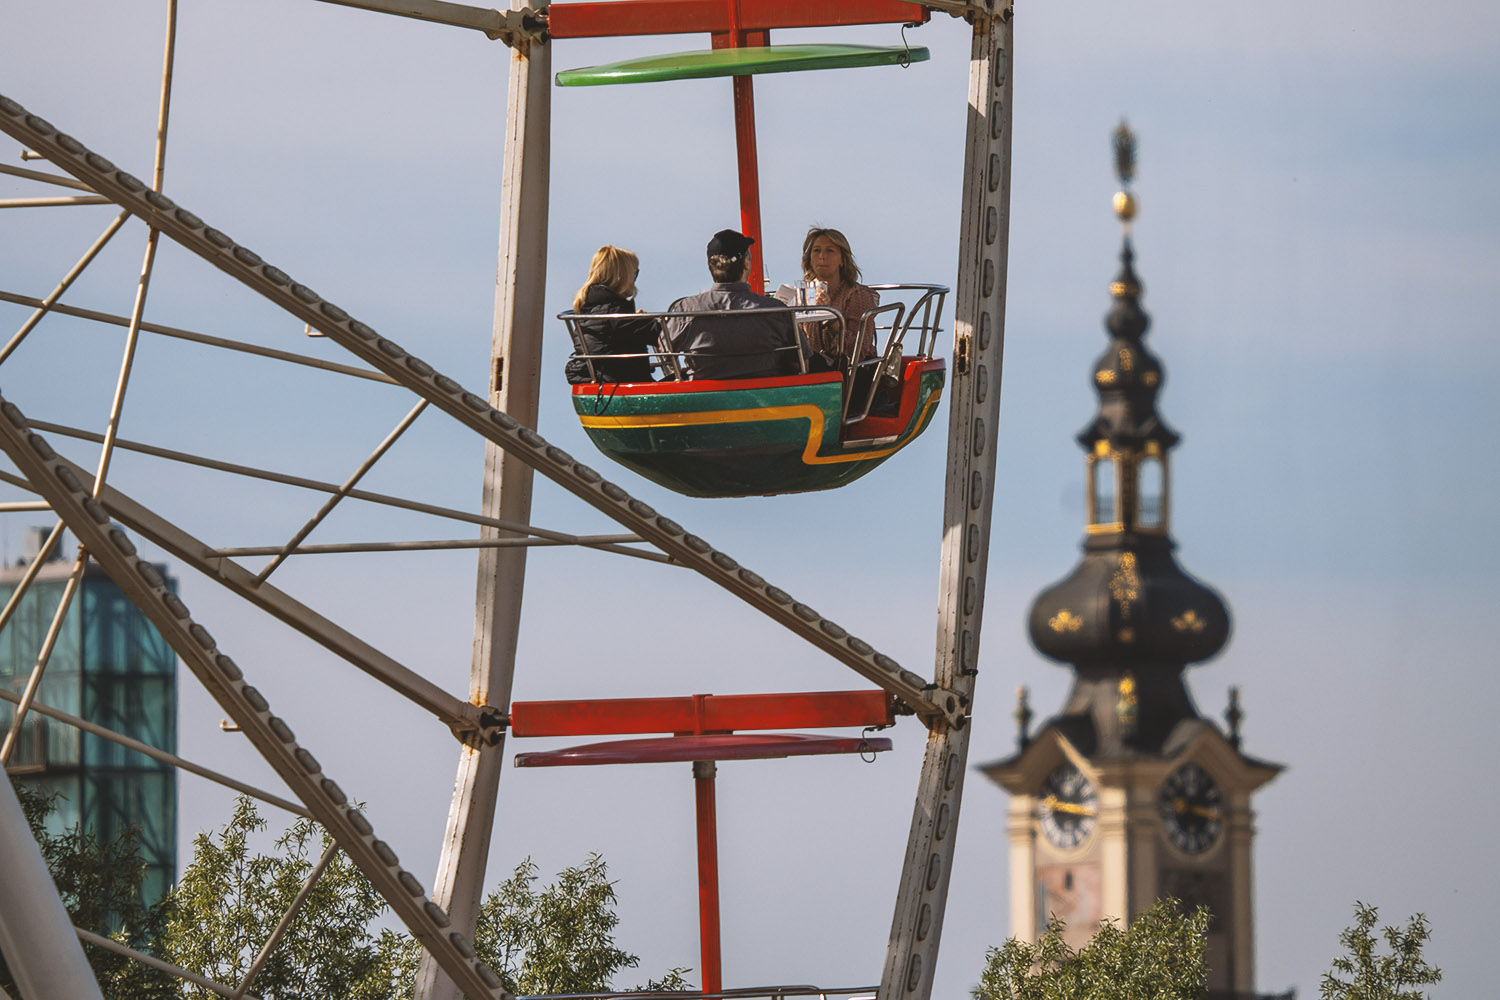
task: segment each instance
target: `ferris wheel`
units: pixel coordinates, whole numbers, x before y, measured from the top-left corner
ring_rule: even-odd
[[[154,176],[140,179],[115,166],[108,152],[0,92],[0,127],[38,162],[0,172],[48,187],[36,205],[113,204],[119,212],[52,288],[2,294],[31,313],[0,349],[0,480],[35,497],[28,508],[55,515],[44,554],[69,530],[81,546],[55,618],[60,622],[90,560],[104,570],[151,623],[293,796],[292,808],[321,825],[424,948],[418,998],[506,997],[498,976],[475,955],[472,940],[497,816],[506,736],[629,737],[515,758],[517,766],[692,761],[697,803],[702,995],[795,993],[721,982],[714,821],[714,761],[888,750],[878,737],[810,735],[783,730],[922,726],[925,743],[903,863],[891,876],[893,915],[879,998],[926,1000],[932,989],[965,776],[988,560],[1004,322],[1011,146],[1010,8],[993,0],[849,0],[835,5],[776,0],[616,0],[491,10],[432,0],[332,0],[343,5],[481,31],[510,49],[497,297],[488,392],[474,391],[359,319],[357,303],[336,304],[212,224],[212,205],[180,206],[164,186],[177,1],[170,0]],[[666,346],[652,361],[675,376],[648,386],[610,388],[617,411],[599,411],[600,383],[573,387],[575,408],[596,446],[627,469],[612,478],[537,434],[543,330],[559,322],[545,314],[552,56],[572,39],[671,33],[710,34],[710,50],[561,72],[557,84],[586,85],[725,75],[733,80],[742,233],[760,235],[753,82],[755,75],[898,63],[927,55],[908,46],[770,45],[771,30],[925,21],[935,13],[963,17],[973,26],[952,349],[937,343],[946,287],[888,285],[887,345],[869,363],[899,388],[894,416],[875,415],[855,367],[730,385],[689,377],[693,360]],[[512,701],[529,547],[567,545],[686,569],[860,677],[863,690],[529,702]],[[936,659],[929,669],[901,663],[815,610],[816,595],[792,594],[630,492],[638,474],[695,496],[838,488],[892,455],[929,424],[941,394],[949,400]],[[315,756],[323,730],[299,738],[257,685],[257,663],[214,639],[212,614],[196,615],[137,545],[161,551],[225,589],[240,610],[289,627],[387,688],[455,737],[459,760],[438,869],[429,892]],[[297,376],[279,390],[376,445],[317,477],[202,455],[121,434],[126,390],[142,381],[145,337],[165,337],[309,374],[382,387],[406,408],[392,426],[382,407],[359,408]],[[329,595],[278,589],[272,578],[292,558],[322,552],[364,553],[375,575],[386,557],[423,548],[475,548],[479,552],[470,691],[456,693],[341,625]],[[7,782],[0,785],[0,867],[15,890],[0,900],[0,948],[27,997],[100,995]],[[133,496],[109,480],[113,458],[128,451],[222,478],[273,483],[318,495],[287,541],[235,549],[195,534],[173,490]],[[147,321],[147,300],[162,248],[198,258],[347,355],[337,360]],[[60,317],[123,327],[126,342],[97,427],[71,426],[6,392],[6,361]],[[371,489],[376,467],[421,418],[484,442],[483,499],[477,512]],[[321,544],[310,538],[339,506],[424,514],[479,528],[479,539]],[[130,220],[144,222],[148,235],[134,300],[116,315],[75,308],[64,298]],[[531,494],[536,473],[620,525],[618,534],[583,534],[537,524]],[[48,640],[20,697],[0,758],[8,758],[26,713],[49,711],[36,699],[52,647]],[[240,790],[286,801],[153,748],[132,747]],[[196,983],[224,997],[253,995],[253,970],[243,983]],[[1,629],[33,580],[28,574],[0,614]],[[790,441],[768,460],[767,425]],[[792,304],[798,322],[821,319],[812,303]],[[726,481],[724,470],[744,467],[763,459],[756,474]],[[160,960],[90,936],[160,968]],[[68,458],[97,443],[92,462]]]

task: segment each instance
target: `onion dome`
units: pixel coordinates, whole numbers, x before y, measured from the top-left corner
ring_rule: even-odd
[[[1075,669],[1074,691],[1061,719],[1092,730],[1085,741],[1102,749],[1158,750],[1179,722],[1200,719],[1181,677],[1185,667],[1218,654],[1228,639],[1231,617],[1221,597],[1178,567],[1169,530],[1170,452],[1181,438],[1156,411],[1163,380],[1162,364],[1143,342],[1150,320],[1141,305],[1142,285],[1135,271],[1129,229],[1139,207],[1128,187],[1134,172],[1134,137],[1123,123],[1115,135],[1117,166],[1124,189],[1115,196],[1115,209],[1125,228],[1120,269],[1109,289],[1113,302],[1104,320],[1110,343],[1093,365],[1092,382],[1100,400],[1096,416],[1077,438],[1085,452],[1087,467],[1087,520],[1082,562],[1064,579],[1043,591],[1035,600],[1029,618],[1030,639],[1040,652]]]

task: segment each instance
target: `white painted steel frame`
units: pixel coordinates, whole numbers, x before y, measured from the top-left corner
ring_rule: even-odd
[[[952,374],[949,395],[950,415],[937,628],[935,682],[971,702],[977,670],[990,538],[1003,344],[1008,251],[1012,82],[1012,27],[1008,9],[1003,16],[975,18],[972,41]],[[929,731],[879,996],[881,1000],[926,1000],[931,994],[955,850],[970,731],[967,725],[934,726]]]
[[[102,996],[23,812],[8,777],[0,767],[0,856],[5,860],[0,870],[0,950],[17,984],[22,1000],[55,996],[69,1000],[102,1000]]]
[[[0,174],[9,175],[76,190],[91,191],[88,186],[71,178],[46,172],[31,170],[6,164],[0,164]]]
[[[108,198],[95,195],[81,195],[77,196],[43,196],[8,199],[0,199],[0,209],[15,208],[65,207],[111,204]]]
[[[397,384],[383,373],[327,361],[314,357],[195,332],[171,326],[143,321],[139,326],[142,331],[168,337],[265,357],[391,385]],[[42,312],[48,311],[116,326],[129,326],[130,318],[93,310],[57,303],[56,298],[68,287],[65,282],[45,300],[0,290],[0,301],[36,307],[39,311],[31,320],[40,319]],[[119,222],[123,224],[130,216],[128,212],[120,215]],[[0,363],[11,349],[7,347]]]
[[[103,249],[129,218],[129,211],[123,211],[114,219],[48,295],[36,305],[36,309],[0,351],[0,364],[4,363],[66,291]]]
[[[317,512],[295,532],[291,539],[276,553],[274,557],[256,576],[257,585],[263,584],[298,545],[320,524],[403,435],[421,414],[428,404],[426,400],[419,400],[335,492],[327,499]]]
[[[531,429],[536,426],[540,393],[542,333],[544,327],[548,211],[550,192],[551,45],[523,43],[512,52],[507,87],[507,116],[488,403]],[[504,749],[503,732],[495,741],[471,741],[462,746],[436,875],[433,898],[449,909],[460,928],[472,935],[478,918],[496,810]],[[478,560],[470,688],[471,702],[496,706],[508,714],[521,618],[527,550],[482,549]],[[519,458],[486,441],[481,510],[497,520],[529,522],[534,470]],[[419,966],[414,1000],[459,1000],[459,990],[426,955]],[[500,532],[487,526],[480,534],[486,540],[500,540]]]
[[[70,714],[40,702],[32,702],[31,711],[100,737],[159,761],[176,767],[300,816],[312,818],[311,813],[304,807],[251,785],[140,741]],[[21,696],[0,687],[0,698],[13,703],[19,702]]]
[[[86,943],[133,959],[147,966],[167,973],[206,989],[219,996],[228,997],[233,995],[234,989],[188,970],[117,942],[112,939],[75,927],[76,937]],[[252,995],[247,995],[241,1000],[260,1000]]]

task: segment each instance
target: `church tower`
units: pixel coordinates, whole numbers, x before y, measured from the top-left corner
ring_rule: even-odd
[[[1129,236],[1137,205],[1130,189],[1135,163],[1135,137],[1123,123],[1115,134],[1116,167],[1123,186],[1113,203],[1124,228],[1121,268],[1110,288],[1113,303],[1104,321],[1110,341],[1091,369],[1099,410],[1077,438],[1086,456],[1087,507],[1082,559],[1072,573],[1037,596],[1029,616],[1029,636],[1039,652],[1072,668],[1073,688],[1062,710],[1029,736],[1024,690],[1017,711],[1019,746],[1014,756],[981,766],[983,772],[1011,794],[1008,822],[1012,936],[1035,941],[1053,914],[1067,921],[1069,943],[1080,947],[1103,918],[1125,923],[1165,895],[1211,908],[1213,918],[1208,938],[1209,996],[1226,1000],[1253,997],[1252,794],[1282,769],[1241,753],[1237,692],[1232,690],[1226,732],[1199,714],[1182,675],[1188,666],[1215,656],[1229,639],[1230,613],[1217,592],[1182,571],[1173,556],[1170,455],[1180,438],[1156,410],[1164,369],[1144,340],[1149,324]]]

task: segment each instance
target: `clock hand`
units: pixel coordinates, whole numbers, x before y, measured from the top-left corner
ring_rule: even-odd
[[[1083,805],[1061,801],[1055,796],[1049,794],[1043,802],[1044,807],[1049,810],[1084,816],[1096,816],[1096,809]]]
[[[1197,806],[1195,805],[1188,808],[1191,813],[1216,822],[1220,820],[1220,813],[1217,808]]]

